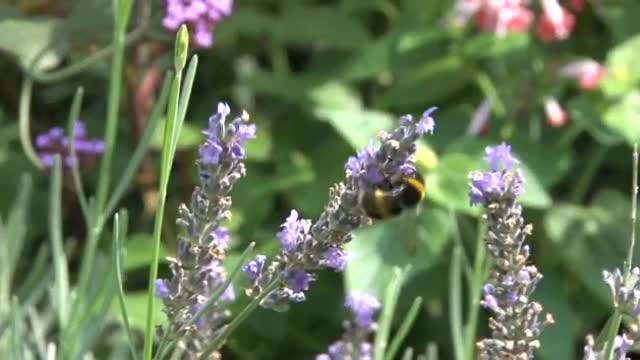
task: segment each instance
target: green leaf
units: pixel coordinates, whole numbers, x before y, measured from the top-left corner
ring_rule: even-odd
[[[544,311],[553,314],[555,322],[553,325],[546,327],[541,336],[541,341],[542,345],[538,351],[539,355],[545,360],[562,359],[575,359],[576,357],[574,344],[566,339],[575,339],[576,335],[583,335],[577,333],[580,328],[581,320],[574,310],[572,301],[567,293],[565,284],[559,279],[560,274],[557,270],[553,268],[547,269],[540,269],[544,276],[533,295],[533,300],[539,301],[544,307]]]
[[[544,188],[537,175],[525,164],[521,164],[519,167],[524,177],[525,181],[524,185],[525,189],[524,193],[519,198],[521,204],[528,207],[542,209],[547,208],[552,205],[552,200],[550,196]]]
[[[412,106],[424,106],[424,104],[436,103],[446,98],[461,89],[474,79],[468,65],[463,62],[460,58],[453,56],[444,56],[414,69],[410,72],[406,72],[389,90],[381,95],[376,99],[376,103],[380,106],[393,106],[397,107]]]
[[[143,330],[145,329],[147,298],[147,292],[130,292],[125,294],[125,303],[130,325],[132,329]],[[159,325],[163,325],[167,323],[166,315],[163,313],[161,307],[154,307],[154,324]],[[121,319],[120,303],[114,301],[111,305],[111,315],[116,319]]]
[[[480,207],[471,207],[468,194],[469,194],[468,174],[472,171],[485,169],[486,165],[482,160],[482,156],[472,156],[462,153],[447,153],[438,161],[438,166],[425,176],[426,197],[431,200],[446,208],[451,208],[472,215],[477,216],[480,212]]]
[[[350,259],[345,272],[345,278],[347,293],[353,290],[367,290],[377,294],[382,294],[392,276],[392,270],[394,266],[412,265],[412,273],[423,271],[431,268],[442,260],[441,256],[449,241],[452,229],[451,219],[446,211],[436,208],[428,208],[422,210],[418,215],[408,212],[395,219],[379,222],[367,227],[357,230],[354,234],[354,240],[348,244],[347,249]]]
[[[177,150],[189,150],[196,149],[204,139],[201,128],[184,122],[179,136],[178,137],[176,147]],[[150,148],[154,150],[158,150],[162,149],[164,135],[165,121],[163,118],[156,127],[151,139]]]
[[[530,44],[530,36],[525,33],[509,33],[502,37],[497,37],[492,33],[482,33],[476,35],[465,41],[462,50],[465,56],[477,59],[491,58],[508,56],[511,52],[520,52],[526,50]]]
[[[636,14],[640,13],[640,2],[633,0],[618,0],[614,1],[604,1],[600,3],[597,3],[595,14],[601,17],[611,32],[616,41],[621,41],[640,32],[640,24],[635,17],[628,15],[631,14]]]
[[[640,51],[640,35],[636,35],[612,49],[608,54],[607,59],[606,66],[609,71],[609,75],[602,81],[601,86],[602,90],[609,96],[620,96],[633,89],[636,84],[640,81],[640,70],[637,65],[637,58]]]
[[[284,44],[297,44],[305,46],[312,44],[339,49],[349,49],[358,48],[369,42],[370,37],[365,27],[354,18],[343,13],[336,7],[329,6],[319,7],[310,7],[286,6],[283,13],[274,25],[273,35],[277,43]]]
[[[12,34],[9,36],[0,36],[0,52],[5,53],[13,57],[20,66],[24,69],[28,69],[37,56],[41,56],[38,63],[33,70],[44,70],[52,68],[58,65],[61,61],[61,51],[64,45],[56,35],[60,25],[60,20],[55,18],[48,18],[42,17],[37,19],[15,18],[9,18],[5,17],[0,19],[0,33],[5,34]],[[55,41],[57,41],[57,46],[47,50],[41,55],[40,54],[43,50],[51,45]]]
[[[603,120],[604,124],[612,130],[622,136],[631,145],[640,142],[640,122],[638,119],[640,112],[640,90],[633,90],[625,95],[621,100],[607,109],[604,115]]]
[[[611,146],[619,144],[622,140],[622,136],[603,123],[601,115],[602,111],[602,107],[597,104],[595,100],[585,95],[571,99],[566,105],[572,121],[574,125],[581,128],[592,136],[601,144],[607,146]]]
[[[128,236],[124,245],[125,251],[123,269],[127,271],[142,267],[145,267],[152,263],[153,253],[149,250],[153,243],[152,234],[144,233],[136,233]],[[161,262],[165,262],[165,259],[168,254],[163,243],[161,244],[160,255]]]
[[[630,203],[625,194],[609,190],[605,190],[598,193],[590,206],[584,207],[568,204],[557,204],[549,210],[544,219],[544,225],[546,232],[558,250],[557,253],[574,273],[601,303],[610,305],[611,301],[609,292],[602,278],[602,271],[620,266],[626,257],[630,235],[630,222],[629,215]],[[635,255],[640,254],[640,250],[636,247]]]

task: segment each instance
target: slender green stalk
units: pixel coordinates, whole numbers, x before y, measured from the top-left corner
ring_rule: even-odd
[[[462,265],[462,258],[461,254],[462,250],[460,247],[455,247],[453,251],[453,255],[450,267],[449,292],[449,307],[451,334],[453,343],[453,348],[456,360],[461,360],[465,359],[465,351],[463,335],[462,310],[462,292],[461,277],[462,273],[461,269]]]
[[[393,276],[386,289],[383,304],[383,309],[380,318],[379,326],[374,343],[374,359],[383,359],[387,346],[392,323],[393,317],[402,286],[411,268],[409,265],[403,269],[395,267],[393,272]]]
[[[59,327],[65,328],[69,318],[68,298],[69,294],[69,281],[66,256],[64,250],[62,239],[62,210],[61,205],[62,179],[61,160],[58,154],[55,157],[50,190],[49,211],[49,234],[52,244],[55,278],[55,294]]]
[[[180,130],[178,116],[178,106],[180,98],[180,92],[182,77],[182,72],[185,64],[188,51],[188,33],[186,27],[182,25],[176,37],[176,45],[174,61],[174,66],[175,72],[170,94],[167,112],[167,119],[165,123],[162,153],[161,171],[159,189],[158,205],[154,222],[154,229],[153,236],[154,242],[153,257],[150,266],[148,292],[147,315],[146,321],[144,351],[143,359],[148,360],[152,359],[152,352],[154,333],[155,281],[157,279],[162,226],[166,201],[167,190],[170,172],[172,167],[175,147],[174,149],[173,145],[179,134]]]
[[[225,327],[223,332],[213,340],[210,346],[203,353],[200,358],[205,359],[215,351],[219,349],[224,343],[230,334],[254,311],[264,299],[268,297],[271,293],[271,292],[277,288],[279,280],[275,279],[265,288],[260,296],[254,299]]]
[[[79,288],[79,294],[85,294],[91,274],[91,266],[95,258],[98,241],[102,232],[102,227],[94,224],[104,222],[104,216],[103,212],[108,194],[112,171],[112,162],[115,149],[119,116],[120,96],[121,91],[125,46],[125,35],[133,0],[116,0],[114,4],[115,21],[114,28],[113,51],[107,109],[105,133],[105,150],[100,165],[95,206],[94,210],[95,216],[93,227],[90,231],[88,237],[80,273]]]
[[[631,212],[630,216],[631,220],[631,234],[627,260],[625,268],[625,278],[631,271],[633,259],[636,237],[637,213],[638,182],[638,171],[639,163],[638,145],[634,144],[633,156],[632,165],[632,188],[631,192],[632,196],[631,203]]]
[[[615,338],[617,334],[619,328],[622,322],[622,316],[620,312],[616,309],[610,318],[605,329],[604,335],[606,340],[604,351],[604,359],[610,360],[614,360],[614,352]]]
[[[125,328],[127,333],[130,350],[134,360],[138,359],[136,350],[134,344],[134,339],[130,325],[126,304],[124,289],[124,282],[122,274],[121,254],[122,248],[122,242],[127,233],[128,221],[127,212],[123,210],[115,215],[113,230],[113,258],[117,282],[118,284],[118,295],[121,313]]]
[[[473,278],[471,282],[469,291],[470,297],[467,320],[465,342],[466,349],[464,353],[466,355],[465,359],[472,360],[474,354],[476,333],[480,307],[479,302],[481,295],[483,284],[487,276],[489,266],[489,262],[487,261],[485,244],[486,224],[484,221],[479,221],[478,225],[474,265]]]
[[[113,155],[115,148],[119,116],[120,100],[125,48],[125,33],[129,18],[131,7],[133,2],[129,0],[114,1],[116,5],[114,10],[116,14],[113,38],[113,51],[107,108],[105,132],[105,149],[100,166],[96,202],[96,213],[101,214],[107,199],[110,184]]]
[[[79,168],[79,163],[75,146],[75,127],[80,113],[84,91],[82,87],[78,87],[74,96],[70,110],[68,119],[67,132],[69,140],[69,150],[72,158],[71,171],[74,187],[86,224],[90,227],[92,223],[91,215],[89,211],[88,201],[84,189],[80,175]]]
[[[24,152],[27,157],[37,168],[42,169],[43,167],[41,162],[32,144],[30,134],[30,109],[33,81],[27,74],[25,76],[22,82],[19,101],[19,127],[20,141]]]
[[[396,355],[400,348],[403,342],[416,319],[422,304],[422,297],[417,297],[412,304],[405,318],[401,324],[397,332],[390,345],[386,355],[385,356],[385,360],[391,360],[395,359]]]
[[[173,75],[173,71],[168,71],[163,82],[162,90],[151,112],[147,126],[123,173],[120,177],[115,187],[105,208],[103,219],[109,217],[115,209],[120,200],[124,195],[139,166],[143,159],[149,146],[154,133],[163,116],[164,111],[166,108],[171,82]]]

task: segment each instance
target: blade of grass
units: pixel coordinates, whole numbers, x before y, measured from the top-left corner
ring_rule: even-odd
[[[421,307],[422,303],[422,297],[418,297],[414,299],[414,300],[407,314],[401,324],[389,347],[389,349],[385,357],[386,360],[391,360],[395,359],[396,355],[400,348],[403,342],[416,319]]]
[[[393,270],[393,275],[386,289],[383,304],[383,308],[378,329],[374,343],[374,359],[383,359],[385,351],[387,347],[390,332],[394,313],[402,286],[412,267],[407,266],[403,269],[395,267]]]
[[[29,307],[26,311],[32,333],[31,338],[35,344],[40,357],[45,359],[46,349],[46,332],[42,323],[36,311],[33,307]]]
[[[132,356],[134,360],[138,359],[133,340],[133,336],[132,332],[126,307],[126,303],[124,289],[124,282],[122,274],[121,253],[123,248],[122,241],[126,235],[128,224],[128,217],[126,211],[122,210],[114,217],[113,242],[113,252],[114,264],[118,286],[118,295],[121,313],[125,328],[127,333],[128,341]]]
[[[163,116],[163,113],[166,107],[173,73],[169,70],[165,76],[160,94],[153,108],[146,128],[123,173],[114,189],[103,213],[107,215],[103,218],[108,218],[115,209],[127,189],[133,178],[149,147],[153,135]]]
[[[187,110],[194,81],[196,71],[198,63],[198,58],[195,54],[190,61],[187,69],[179,101],[177,117],[177,127],[181,128],[184,122],[186,115]],[[176,136],[172,145],[172,153],[175,154],[178,140]]]
[[[114,23],[113,46],[114,48],[112,58],[106,119],[105,134],[105,150],[100,164],[98,185],[96,199],[96,213],[101,214],[106,202],[110,184],[113,154],[116,142],[116,138],[119,118],[118,114],[120,106],[120,99],[122,83],[122,78],[125,48],[125,33],[129,18],[132,2],[131,0],[119,0],[114,2],[114,14],[115,18]]]
[[[20,300],[23,306],[30,306],[36,303],[44,293],[51,277],[48,260],[49,256],[49,247],[45,244],[40,247],[34,260],[31,264],[31,268],[27,277],[15,293]]]
[[[78,87],[74,95],[68,118],[67,132],[69,140],[69,149],[72,158],[71,169],[72,179],[74,183],[74,188],[86,223],[90,228],[92,221],[91,215],[89,212],[88,202],[81,179],[79,169],[79,163],[75,146],[75,131],[76,123],[79,117],[81,109],[84,92],[83,87]]]
[[[455,359],[462,360],[466,358],[463,338],[462,307],[462,300],[461,269],[462,265],[461,254],[461,248],[457,245],[453,251],[453,255],[450,267],[449,290],[449,310],[452,340]]]
[[[217,302],[219,298],[224,292],[230,284],[234,282],[240,274],[240,271],[248,258],[250,257],[255,247],[255,242],[251,242],[240,256],[236,264],[229,273],[223,284],[216,289],[198,312],[188,322],[183,325],[183,328],[190,326],[195,323],[199,317],[208,312],[213,305],[213,304]],[[162,359],[166,351],[178,339],[173,339],[171,342],[167,343],[167,337],[170,332],[165,332],[165,336],[161,341],[158,347],[156,359]]]
[[[480,308],[479,303],[482,291],[483,284],[488,274],[490,264],[486,256],[485,239],[485,235],[487,230],[485,221],[479,221],[478,224],[475,256],[474,263],[473,276],[469,286],[470,301],[468,302],[466,331],[466,335],[464,339],[465,343],[465,359],[470,360],[474,359],[475,341]]]
[[[67,325],[69,317],[68,299],[69,293],[69,281],[67,265],[67,260],[63,245],[62,236],[62,209],[61,205],[62,181],[61,158],[56,154],[51,179],[49,206],[49,234],[51,241],[53,256],[55,279],[55,295],[57,303],[57,313],[59,326],[64,329]]]
[[[150,360],[152,356],[154,325],[155,291],[155,281],[157,277],[160,249],[161,234],[169,177],[173,162],[172,145],[179,134],[180,130],[177,126],[176,122],[182,75],[182,71],[188,50],[188,32],[185,25],[182,25],[176,38],[176,53],[174,66],[175,72],[168,103],[167,116],[164,129],[161,162],[160,180],[158,192],[158,205],[154,221],[153,240],[154,244],[152,261],[150,265],[148,292],[147,313],[145,331],[144,354],[143,359]]]
[[[1,262],[0,267],[2,274],[0,278],[0,314],[4,314],[7,310],[11,308],[11,290],[13,279],[17,264],[23,249],[27,229],[28,219],[27,214],[32,191],[32,184],[31,177],[25,174],[21,177],[20,190],[14,202],[11,207],[11,211],[4,225],[0,218],[0,250],[1,248],[0,258]]]

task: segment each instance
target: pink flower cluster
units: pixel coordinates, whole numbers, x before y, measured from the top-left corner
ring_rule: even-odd
[[[536,15],[532,8],[532,0],[458,0],[454,23],[459,24],[466,22],[469,18],[473,18],[477,27],[482,31],[494,32],[500,36],[510,33],[527,33],[536,20]],[[547,42],[568,39],[575,25],[575,15],[584,10],[586,0],[564,0],[562,5],[558,0],[539,0],[542,10],[538,17],[535,33],[541,41]]]

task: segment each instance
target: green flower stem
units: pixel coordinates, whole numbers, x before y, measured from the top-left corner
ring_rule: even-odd
[[[164,125],[164,136],[162,146],[162,163],[160,169],[160,183],[158,191],[158,204],[153,229],[153,240],[154,244],[153,253],[149,274],[149,282],[147,300],[147,317],[145,331],[143,359],[151,360],[153,349],[154,328],[153,317],[155,310],[155,282],[158,275],[158,264],[160,260],[160,244],[164,211],[167,199],[167,190],[175,149],[174,145],[180,131],[180,122],[178,118],[178,104],[180,100],[180,86],[182,82],[182,73],[188,48],[188,41],[185,46],[186,27],[182,25],[176,38],[176,54],[174,62],[175,73],[173,78],[167,111],[167,119]]]
[[[111,178],[113,154],[115,149],[119,116],[119,112],[125,45],[125,33],[131,11],[132,1],[128,0],[115,1],[114,10],[117,15],[114,28],[113,51],[106,120],[105,137],[105,150],[100,165],[94,214],[93,228],[88,237],[83,261],[81,267],[79,286],[79,294],[85,294],[91,273],[91,267],[95,258],[98,241],[102,232],[105,219],[103,212],[107,200]]]
[[[606,158],[606,155],[609,149],[607,146],[595,145],[591,151],[587,159],[586,164],[573,189],[571,196],[571,201],[574,203],[581,203],[583,200],[598,170]]]

